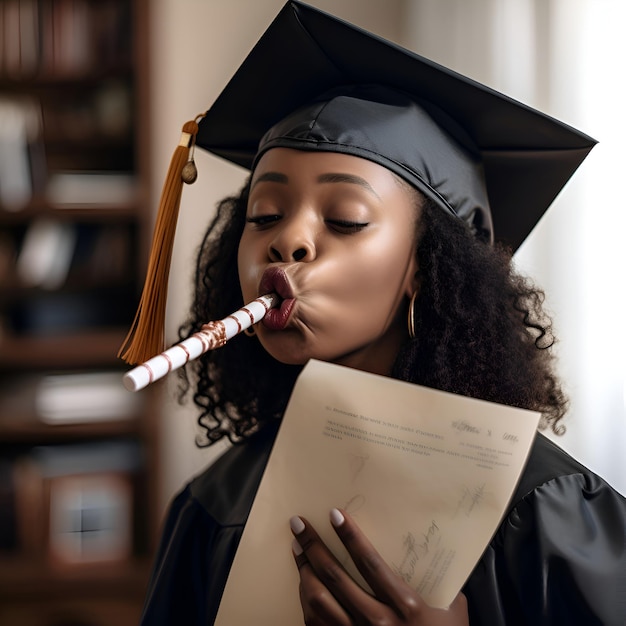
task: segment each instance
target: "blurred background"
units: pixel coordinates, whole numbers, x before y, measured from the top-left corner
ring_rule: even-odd
[[[175,376],[135,395],[120,389],[124,366],[115,356],[132,319],[143,280],[154,216],[165,174],[183,123],[208,108],[283,4],[283,0],[0,0],[0,623],[50,626],[136,624],[162,517],[173,494],[225,449],[196,447],[196,410],[176,403]],[[624,201],[617,187],[625,162],[626,127],[622,118],[626,45],[621,29],[626,20],[626,4],[618,0],[318,0],[313,4],[480,81],[586,132],[600,141],[515,257],[517,266],[545,289],[558,336],[559,366],[573,403],[559,444],[626,495],[626,380],[623,272],[626,262]],[[198,181],[184,190],[171,274],[167,319],[168,342],[174,342],[188,305],[195,252],[217,201],[240,188],[247,172],[197,150]]]

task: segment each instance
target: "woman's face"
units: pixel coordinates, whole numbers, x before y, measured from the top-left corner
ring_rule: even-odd
[[[280,308],[272,309],[256,328],[257,336],[266,350],[276,359],[287,364],[304,364],[310,357],[377,373],[388,374],[400,346],[407,338],[405,311],[407,299],[417,287],[416,234],[417,210],[413,197],[403,184],[384,167],[360,158],[342,154],[305,152],[277,147],[265,153],[257,165],[252,179],[245,226],[238,250],[238,266],[243,298],[247,302],[269,291],[277,292],[282,299]]]

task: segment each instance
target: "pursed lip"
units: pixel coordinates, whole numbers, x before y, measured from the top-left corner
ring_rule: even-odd
[[[259,286],[260,296],[272,292],[276,293],[282,300],[279,306],[269,310],[261,322],[265,327],[271,330],[282,330],[286,327],[294,305],[295,305],[295,299],[289,279],[286,273],[283,269],[276,267],[269,267],[264,271]]]
[[[271,292],[275,292],[283,299],[293,298],[293,291],[286,273],[283,269],[276,267],[269,267],[264,272],[261,279],[259,288],[260,296]]]

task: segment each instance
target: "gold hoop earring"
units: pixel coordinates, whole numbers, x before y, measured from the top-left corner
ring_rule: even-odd
[[[246,335],[249,337],[253,337],[257,334],[256,333],[254,326],[250,326],[243,331],[245,335]]]
[[[414,339],[416,337],[415,326],[415,322],[414,311],[416,298],[417,294],[417,289],[411,297],[408,312],[408,330],[410,339]]]

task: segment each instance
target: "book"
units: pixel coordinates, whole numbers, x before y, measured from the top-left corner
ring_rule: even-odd
[[[52,565],[66,566],[126,560],[132,552],[132,533],[134,513],[133,477],[142,462],[141,450],[135,441],[113,441],[37,446],[13,459],[3,459],[4,467],[0,462],[0,473],[3,479],[0,491],[0,548],[8,548],[36,560],[48,560]]]
[[[76,230],[73,224],[45,218],[41,218],[32,222],[28,228],[16,264],[17,274],[22,283],[27,286],[38,287],[50,290],[57,289],[63,285],[67,277],[71,265],[76,239]]]
[[[135,394],[128,393],[122,384],[121,374],[114,372],[88,372],[90,373],[48,375],[42,378],[35,390],[35,408],[38,416],[43,422],[51,424],[82,423],[98,421],[127,419],[137,415],[142,400]]]
[[[133,174],[125,172],[115,172],[69,171],[67,172],[58,172],[50,175],[46,192],[49,201],[57,207],[94,206],[114,207],[131,203],[136,199],[136,183]]]
[[[28,204],[32,196],[32,182],[29,155],[29,138],[32,132],[32,110],[25,101],[21,103],[12,99],[0,98],[0,207],[10,211],[18,211]]]

